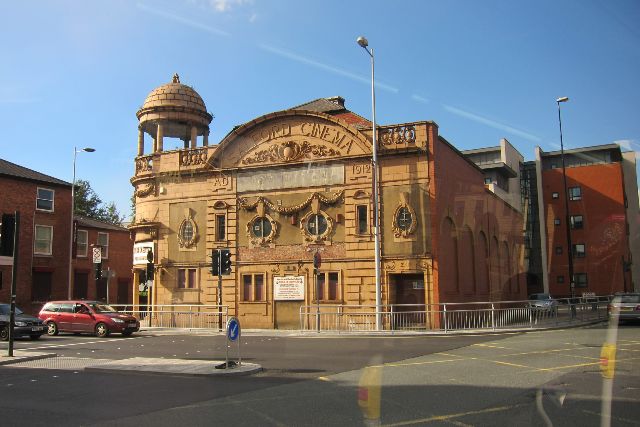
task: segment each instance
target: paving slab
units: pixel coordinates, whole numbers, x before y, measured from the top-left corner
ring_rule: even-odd
[[[216,369],[216,366],[226,362],[222,360],[173,359],[165,358],[157,358],[135,357],[126,359],[116,360],[106,363],[102,363],[86,366],[84,371],[115,372],[119,372],[143,374],[173,375],[186,376],[207,376],[230,375],[248,375],[262,371],[261,365],[244,362],[240,365],[226,369]]]
[[[24,362],[27,361],[56,357],[57,355],[56,353],[34,352],[29,351],[13,350],[13,356],[8,356],[8,352],[3,351],[3,353],[0,357],[0,365],[6,365]]]

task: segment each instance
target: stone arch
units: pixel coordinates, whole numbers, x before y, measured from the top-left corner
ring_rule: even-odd
[[[438,256],[439,262],[440,290],[449,293],[459,293],[458,262],[458,241],[456,228],[453,220],[449,217],[445,217],[442,222],[440,233],[440,247]]]
[[[499,245],[497,237],[494,235],[491,239],[489,254],[490,264],[489,268],[490,274],[490,291],[491,299],[495,298],[499,295],[500,283],[500,260]]]
[[[473,294],[476,292],[476,280],[474,272],[475,254],[474,241],[473,234],[469,226],[467,225],[462,227],[459,238],[458,247],[458,275],[462,293]]]
[[[476,241],[475,262],[475,270],[477,279],[476,284],[478,294],[489,294],[490,290],[489,261],[489,251],[488,242],[484,231],[479,231],[478,238]]]
[[[500,246],[500,274],[501,278],[500,282],[501,286],[501,292],[502,298],[504,298],[511,293],[511,281],[512,283],[511,264],[510,260],[511,258],[508,243],[505,241],[503,241]]]

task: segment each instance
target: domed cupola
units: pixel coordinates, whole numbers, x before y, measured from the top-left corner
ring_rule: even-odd
[[[158,87],[150,92],[137,114],[139,125],[138,156],[142,156],[144,152],[144,133],[150,135],[154,141],[153,152],[163,152],[163,137],[179,138],[184,141],[184,148],[196,148],[198,135],[203,137],[203,145],[208,145],[209,125],[213,117],[207,111],[206,106],[200,95],[192,87],[180,83],[179,74],[175,73],[171,82]]]

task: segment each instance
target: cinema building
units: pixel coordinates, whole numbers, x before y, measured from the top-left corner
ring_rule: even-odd
[[[152,250],[156,276],[148,296],[133,296],[137,303],[210,305],[220,301],[248,328],[298,328],[300,307],[311,305],[351,307],[376,304],[372,184],[372,125],[368,120],[348,110],[342,97],[320,99],[285,110],[266,114],[232,129],[220,142],[209,142],[209,125],[212,119],[202,99],[191,87],[181,84],[176,74],[172,82],[152,90],[137,113],[139,121],[138,149],[132,183],[135,189],[136,216],[129,229],[135,237],[134,253]],[[378,126],[379,202],[381,237],[381,299],[386,311],[391,305],[526,299],[526,287],[523,268],[523,218],[515,197],[501,198],[486,185],[484,171],[439,135],[438,125],[430,121]],[[217,277],[211,275],[211,254],[214,249],[230,249],[232,262],[231,274],[223,276],[220,291]],[[147,259],[141,256],[134,268],[136,291]],[[316,253],[322,258],[315,283],[313,261]],[[496,171],[510,174],[508,164],[496,164]],[[178,142],[178,148],[164,149]]]

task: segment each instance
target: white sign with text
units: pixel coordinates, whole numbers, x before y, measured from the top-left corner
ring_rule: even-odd
[[[146,265],[148,261],[147,254],[149,250],[154,251],[154,242],[142,242],[134,244],[133,255],[133,265]]]
[[[305,287],[304,280],[304,276],[276,276],[274,279],[274,301],[287,301],[304,300],[304,293]]]

